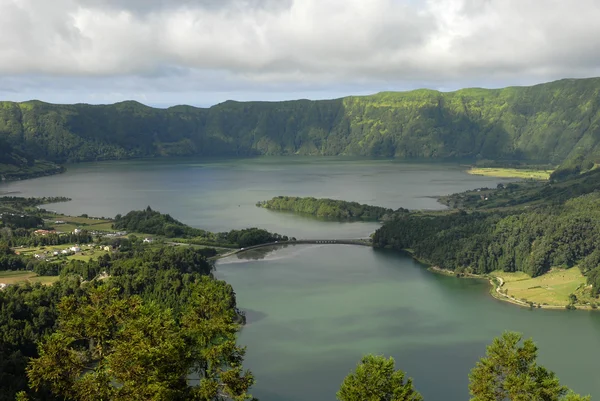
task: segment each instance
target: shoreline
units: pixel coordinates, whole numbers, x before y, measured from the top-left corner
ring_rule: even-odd
[[[522,168],[500,167],[480,167],[470,166],[465,172],[471,175],[496,177],[499,178],[511,178],[542,181],[548,181],[553,170],[545,169],[542,170],[533,168]]]
[[[450,270],[442,269],[436,266],[430,266],[426,269],[435,274],[454,277],[458,279],[474,279],[487,280],[491,287],[489,293],[492,297],[500,301],[524,308],[535,309],[562,310],[574,310],[595,311],[599,310],[593,308],[589,305],[582,305],[578,304],[574,305],[574,309],[567,309],[568,304],[564,305],[544,305],[537,303],[524,302],[511,296],[502,293],[501,290],[505,283],[505,281],[500,277],[489,274],[483,275],[479,275],[470,273],[466,273],[462,275],[456,273]],[[414,257],[412,258],[426,265],[427,263]]]

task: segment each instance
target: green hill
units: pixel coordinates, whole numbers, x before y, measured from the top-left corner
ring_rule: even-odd
[[[600,159],[600,78],[563,80],[529,87],[513,87],[495,90],[467,89],[446,93],[430,90],[380,93],[376,95],[317,101],[302,100],[279,102],[225,102],[209,108],[178,106],[167,109],[156,109],[131,101],[108,105],[57,105],[34,101],[20,103],[0,102],[0,138],[14,149],[31,157],[59,163],[137,157],[213,155],[355,155],[412,159],[473,159],[506,160],[589,166]]]
[[[485,274],[496,271],[511,272],[524,272],[533,278],[554,270],[570,269],[577,266],[586,277],[594,298],[600,295],[600,193],[600,168],[588,172],[566,178],[560,181],[551,180],[547,182],[524,182],[501,185],[494,189],[481,189],[447,196],[442,200],[456,209],[450,212],[420,212],[396,215],[394,219],[387,222],[373,234],[374,247],[408,250],[416,257],[432,265],[458,273],[470,273]]]
[[[36,160],[30,155],[15,149],[2,138],[0,138],[0,181],[31,178],[63,172],[64,168],[52,162]]]

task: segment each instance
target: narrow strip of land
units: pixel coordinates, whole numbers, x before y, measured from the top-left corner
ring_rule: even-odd
[[[336,244],[343,245],[373,246],[370,239],[297,239],[299,240],[287,241],[279,241],[261,244],[237,249],[233,250],[230,252],[213,257],[212,259],[220,259],[240,253],[255,249],[274,246],[309,244],[325,244],[332,245]]]

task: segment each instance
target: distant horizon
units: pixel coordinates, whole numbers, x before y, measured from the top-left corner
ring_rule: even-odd
[[[450,93],[459,91],[472,89],[493,90],[505,89],[512,87],[531,87],[566,80],[578,80],[599,79],[600,76],[577,77],[576,78],[568,77],[526,84],[519,84],[487,87],[483,86],[469,86],[457,88],[439,89],[428,87],[420,87],[402,90],[394,90],[390,89],[371,92],[356,93],[352,93],[339,96],[307,97],[288,97],[260,99],[245,99],[241,100],[233,98],[229,98],[215,102],[202,104],[157,102],[145,102],[141,100],[133,98],[125,99],[112,102],[92,102],[86,101],[64,102],[58,102],[48,101],[41,98],[31,98],[23,100],[0,99],[0,101],[6,101],[20,103],[35,101],[51,104],[66,105],[80,104],[99,105],[111,105],[131,101],[136,102],[148,107],[160,109],[166,109],[178,106],[189,106],[197,108],[209,108],[228,101],[241,102],[278,102],[307,100],[311,101],[332,100],[355,96],[371,96],[386,92],[395,93],[410,92],[422,90],[429,90],[444,93]]]

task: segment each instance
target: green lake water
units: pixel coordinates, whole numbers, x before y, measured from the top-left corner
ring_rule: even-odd
[[[540,362],[556,372],[564,384],[596,398],[600,397],[600,383],[593,379],[600,354],[600,314],[581,311],[527,310],[492,299],[487,282],[434,275],[411,259],[399,253],[345,245],[298,245],[237,255],[218,262],[217,275],[235,286],[239,306],[247,312],[248,324],[240,334],[240,342],[248,347],[246,363],[259,380],[252,393],[263,401],[334,400],[341,381],[365,353],[388,354],[396,359],[397,367],[406,370],[427,400],[468,400],[467,375],[492,338],[507,330],[516,330],[534,338],[540,348]],[[292,157],[233,160],[164,160],[91,163],[71,166],[65,174],[24,181],[0,184],[0,192],[24,196],[69,196],[74,201],[46,207],[63,213],[112,216],[149,205],[194,226],[216,231],[255,226],[300,238],[355,238],[367,236],[379,226],[375,223],[334,223],[256,208],[254,203],[279,195],[328,197],[396,208],[425,209],[443,208],[432,197],[479,187],[492,187],[507,180],[467,175],[460,166],[445,164],[411,164],[382,160]]]

